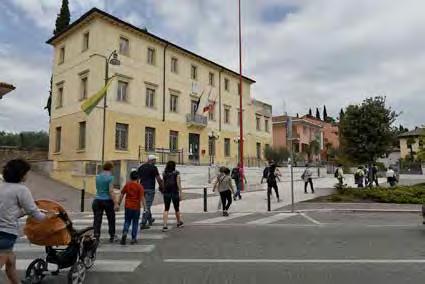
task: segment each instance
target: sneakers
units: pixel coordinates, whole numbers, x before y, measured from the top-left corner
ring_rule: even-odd
[[[182,228],[184,225],[185,224],[181,221],[177,224],[177,228]]]
[[[229,217],[229,213],[227,211],[223,211],[223,216],[227,217],[228,215]]]
[[[132,239],[130,243],[132,245],[134,245],[138,243],[137,239]]]
[[[168,231],[168,227],[166,226],[165,226],[162,228],[162,232],[167,232]]]
[[[123,235],[120,242],[121,245],[126,245],[126,237],[127,239],[126,235]]]
[[[112,236],[111,238],[110,236],[109,242],[111,243],[115,243],[117,241],[117,237],[116,236]]]
[[[155,217],[154,219],[153,217],[149,223],[150,226],[152,226],[152,225],[155,221]]]
[[[140,230],[150,229],[150,226],[146,224],[141,224],[140,226]]]

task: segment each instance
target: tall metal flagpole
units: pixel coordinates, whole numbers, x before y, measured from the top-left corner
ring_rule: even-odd
[[[238,0],[239,20],[239,72],[240,86],[239,90],[240,92],[239,96],[240,100],[240,110],[239,114],[240,118],[240,127],[239,144],[240,152],[239,156],[240,162],[241,184],[241,191],[244,191],[244,163],[243,159],[244,155],[243,156],[244,151],[243,126],[243,101],[242,99],[243,95],[243,91],[242,64],[242,43],[241,20],[241,0]]]

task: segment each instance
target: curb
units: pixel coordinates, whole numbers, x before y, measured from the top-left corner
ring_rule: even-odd
[[[423,212],[419,209],[369,209],[351,208],[347,208],[345,209],[313,209],[297,210],[295,211],[299,213],[318,212],[343,212],[362,213],[419,213]]]

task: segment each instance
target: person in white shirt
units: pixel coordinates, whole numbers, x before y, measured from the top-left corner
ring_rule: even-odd
[[[386,175],[387,181],[390,185],[391,187],[395,186],[395,185],[397,181],[395,171],[391,168],[393,167],[389,167],[387,170]]]

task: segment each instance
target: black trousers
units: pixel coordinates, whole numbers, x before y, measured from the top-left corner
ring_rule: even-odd
[[[95,199],[92,204],[92,208],[94,216],[93,226],[94,228],[94,234],[95,238],[99,239],[101,234],[101,230],[103,215],[104,212],[106,212],[107,219],[108,221],[109,233],[110,237],[114,237],[115,235],[115,215],[114,204],[112,200],[103,200]]]
[[[312,178],[308,178],[308,179],[309,180],[305,181],[305,185],[304,187],[306,194],[307,192],[307,187],[309,183],[310,185],[310,187],[313,194],[314,192],[314,190]]]
[[[223,211],[227,211],[229,209],[232,202],[232,195],[231,190],[227,190],[223,192],[220,192],[220,194],[222,205]]]
[[[272,188],[273,188],[275,192],[277,199],[281,198],[279,196],[278,186],[276,182],[271,182],[267,184],[268,188],[267,191],[270,196],[273,193],[271,192]]]

